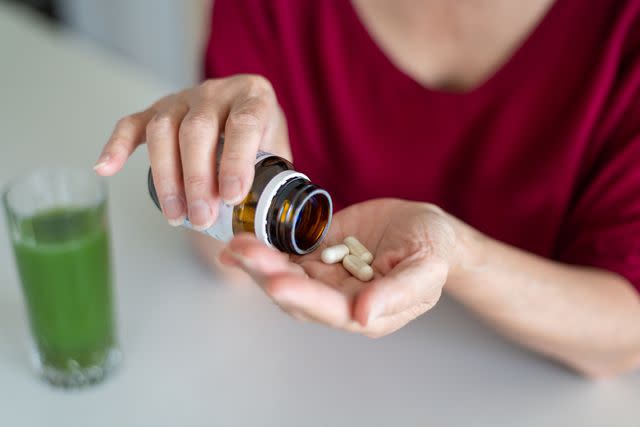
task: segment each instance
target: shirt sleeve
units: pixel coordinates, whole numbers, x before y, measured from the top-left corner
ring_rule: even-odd
[[[640,291],[640,134],[628,140],[615,154],[603,158],[601,166],[592,179],[565,223],[565,238],[559,249],[559,260],[569,263],[597,267],[617,273],[626,278]]]
[[[594,154],[578,185],[569,211],[566,217],[557,253],[558,260],[569,263],[596,267],[614,272],[624,277],[640,292],[640,48],[640,31],[636,31],[632,40],[634,49],[620,61],[617,76],[601,114],[602,118],[593,133]]]

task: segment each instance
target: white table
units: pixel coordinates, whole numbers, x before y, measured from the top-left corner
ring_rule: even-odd
[[[404,425],[488,426],[640,426],[640,373],[601,383],[588,382],[543,359],[511,345],[450,301],[442,301],[434,310],[388,338],[373,340],[294,321],[283,314],[254,287],[228,285],[217,280],[196,260],[185,239],[185,232],[168,227],[148,198],[145,184],[146,156],[142,149],[121,174],[110,180],[111,211],[117,282],[118,315],[125,362],[116,375],[98,387],[71,393],[50,388],[31,375],[26,358],[27,324],[5,225],[0,226],[0,426],[202,426],[225,425],[260,426],[381,426]],[[20,10],[0,2],[0,184],[24,170],[38,166],[58,164],[90,167],[117,117],[137,109],[166,92],[169,88],[96,48],[48,26]]]

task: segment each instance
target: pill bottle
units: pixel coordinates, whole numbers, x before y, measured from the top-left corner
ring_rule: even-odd
[[[288,161],[271,153],[259,152],[256,157],[254,181],[246,198],[234,207],[220,202],[218,217],[213,225],[201,232],[219,240],[228,241],[235,235],[244,232],[253,233],[260,241],[283,252],[300,255],[312,252],[319,246],[328,231],[331,222],[333,206],[331,198],[327,191],[310,182],[307,176],[294,170],[293,165]],[[161,209],[155,189],[151,169],[148,171],[148,190],[156,208]],[[181,226],[193,229],[187,217]],[[223,138],[218,148],[218,160],[221,153]]]

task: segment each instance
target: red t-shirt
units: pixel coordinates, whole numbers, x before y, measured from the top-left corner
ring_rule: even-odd
[[[640,0],[595,1],[557,0],[545,17],[508,60],[488,80],[468,92],[454,93],[425,88],[393,65],[368,34],[349,0],[215,0],[206,59],[206,77],[220,77],[240,73],[260,73],[272,82],[288,121],[290,139],[296,167],[333,195],[337,208],[380,196],[432,202],[488,235],[526,250],[559,261],[603,268],[622,274],[640,290]]]

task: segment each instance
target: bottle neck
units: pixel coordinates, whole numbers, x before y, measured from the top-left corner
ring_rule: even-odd
[[[290,180],[280,187],[271,202],[267,214],[267,236],[271,244],[278,249],[284,252],[302,255],[311,252],[317,248],[328,232],[332,216],[332,203],[331,198],[327,192],[303,177],[297,177]]]

